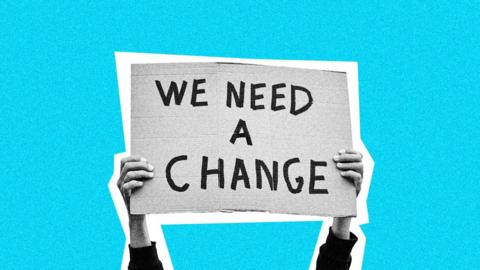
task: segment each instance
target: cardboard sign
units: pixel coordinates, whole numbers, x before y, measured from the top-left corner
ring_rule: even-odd
[[[353,185],[341,177],[331,157],[339,150],[351,148],[352,144],[346,73],[338,72],[230,63],[177,63],[173,64],[145,64],[131,65],[131,153],[146,157],[155,167],[155,178],[145,183],[144,187],[134,192],[131,199],[131,212],[135,214],[185,212],[248,211],[263,211],[279,213],[333,216],[356,216],[355,191]]]

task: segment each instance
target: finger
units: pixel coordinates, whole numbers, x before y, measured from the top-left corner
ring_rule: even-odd
[[[355,184],[361,181],[362,177],[360,173],[357,172],[352,170],[347,170],[349,171],[341,171],[340,174],[342,176],[348,180],[352,181]]]
[[[136,162],[126,162],[121,172],[121,178],[124,178],[126,174],[130,171],[142,170],[149,171],[153,171],[154,167],[150,164],[145,161],[140,161]]]
[[[359,180],[355,181],[356,192],[357,196],[359,194],[361,190],[362,184],[363,179],[361,177]]]
[[[361,154],[341,154],[339,155],[335,155],[333,156],[333,160],[336,162],[358,162],[362,160],[362,158]]]
[[[352,149],[343,149],[340,151],[343,151],[343,153],[348,154],[357,154],[363,157],[363,154],[359,151]]]
[[[140,161],[136,162],[129,162],[124,165],[123,171],[142,170],[153,171],[154,167],[146,161]]]
[[[340,174],[345,178],[354,184],[357,196],[360,193],[362,184],[362,178],[357,172],[353,171],[342,171]]]
[[[148,180],[153,178],[155,173],[143,170],[138,170],[136,171],[131,171],[127,172],[124,178],[124,183],[131,182],[129,181],[136,180]]]
[[[121,160],[121,169],[123,168],[125,164],[129,162],[146,161],[146,159],[140,156],[136,155],[134,155],[126,157]]]
[[[340,162],[336,164],[337,168],[344,171],[351,170],[355,171],[361,174],[363,174],[363,164],[362,162],[358,162],[342,163]]]
[[[128,191],[128,195],[130,195],[132,190],[136,188],[138,188],[142,187],[144,183],[140,181],[137,181],[133,180],[126,183],[123,185],[123,189],[124,193],[127,193]]]
[[[362,180],[362,178],[360,174],[354,171],[342,171],[340,174],[345,178],[354,184],[356,191],[357,196],[361,190]]]

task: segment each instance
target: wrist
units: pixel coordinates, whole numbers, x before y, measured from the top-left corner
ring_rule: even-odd
[[[130,243],[131,247],[136,248],[144,247],[152,245],[149,237],[146,219],[145,215],[131,215],[129,220],[130,238]]]
[[[332,231],[336,237],[345,240],[349,240],[350,238],[350,228],[351,218],[349,217],[337,217],[333,219]]]
[[[129,214],[129,224],[132,225],[142,225],[140,224],[146,223],[146,215],[135,215]]]

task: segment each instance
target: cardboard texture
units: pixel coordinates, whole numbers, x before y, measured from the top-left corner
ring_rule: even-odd
[[[352,144],[346,73],[329,71],[228,63],[177,63],[173,64],[132,64],[131,81],[131,153],[146,157],[155,167],[155,178],[145,183],[144,187],[134,192],[131,199],[131,212],[135,214],[185,212],[253,211],[326,216],[356,216],[355,187],[340,176],[331,158],[338,150],[351,148]],[[167,99],[171,81],[176,82],[179,92],[186,83],[183,98],[172,96],[169,104],[165,105],[163,98]],[[223,182],[218,173],[206,175],[202,189],[202,171],[218,169],[223,162]],[[244,85],[243,107],[237,107],[234,91],[239,97],[242,81]],[[266,170],[277,178],[276,188],[268,180]],[[185,186],[189,186],[183,191],[174,190]],[[240,136],[231,143],[235,133]],[[230,93],[230,107],[226,105]],[[250,138],[244,137],[246,128]],[[311,96],[311,104],[307,105],[309,101],[308,91]],[[171,181],[166,180],[170,170]],[[229,92],[228,82],[233,86]],[[306,106],[304,111],[297,111]]]

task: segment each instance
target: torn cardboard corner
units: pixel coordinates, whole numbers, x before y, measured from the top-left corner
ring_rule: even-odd
[[[352,144],[347,82],[346,74],[341,72],[229,63],[176,63],[172,64],[134,64],[131,71],[131,153],[146,157],[155,167],[155,179],[145,182],[145,186],[133,193],[131,200],[131,212],[135,214],[184,212],[214,212],[235,209],[239,211],[264,211],[278,213],[329,216],[356,216],[355,187],[341,177],[332,160],[333,155],[340,149],[351,148]]]

